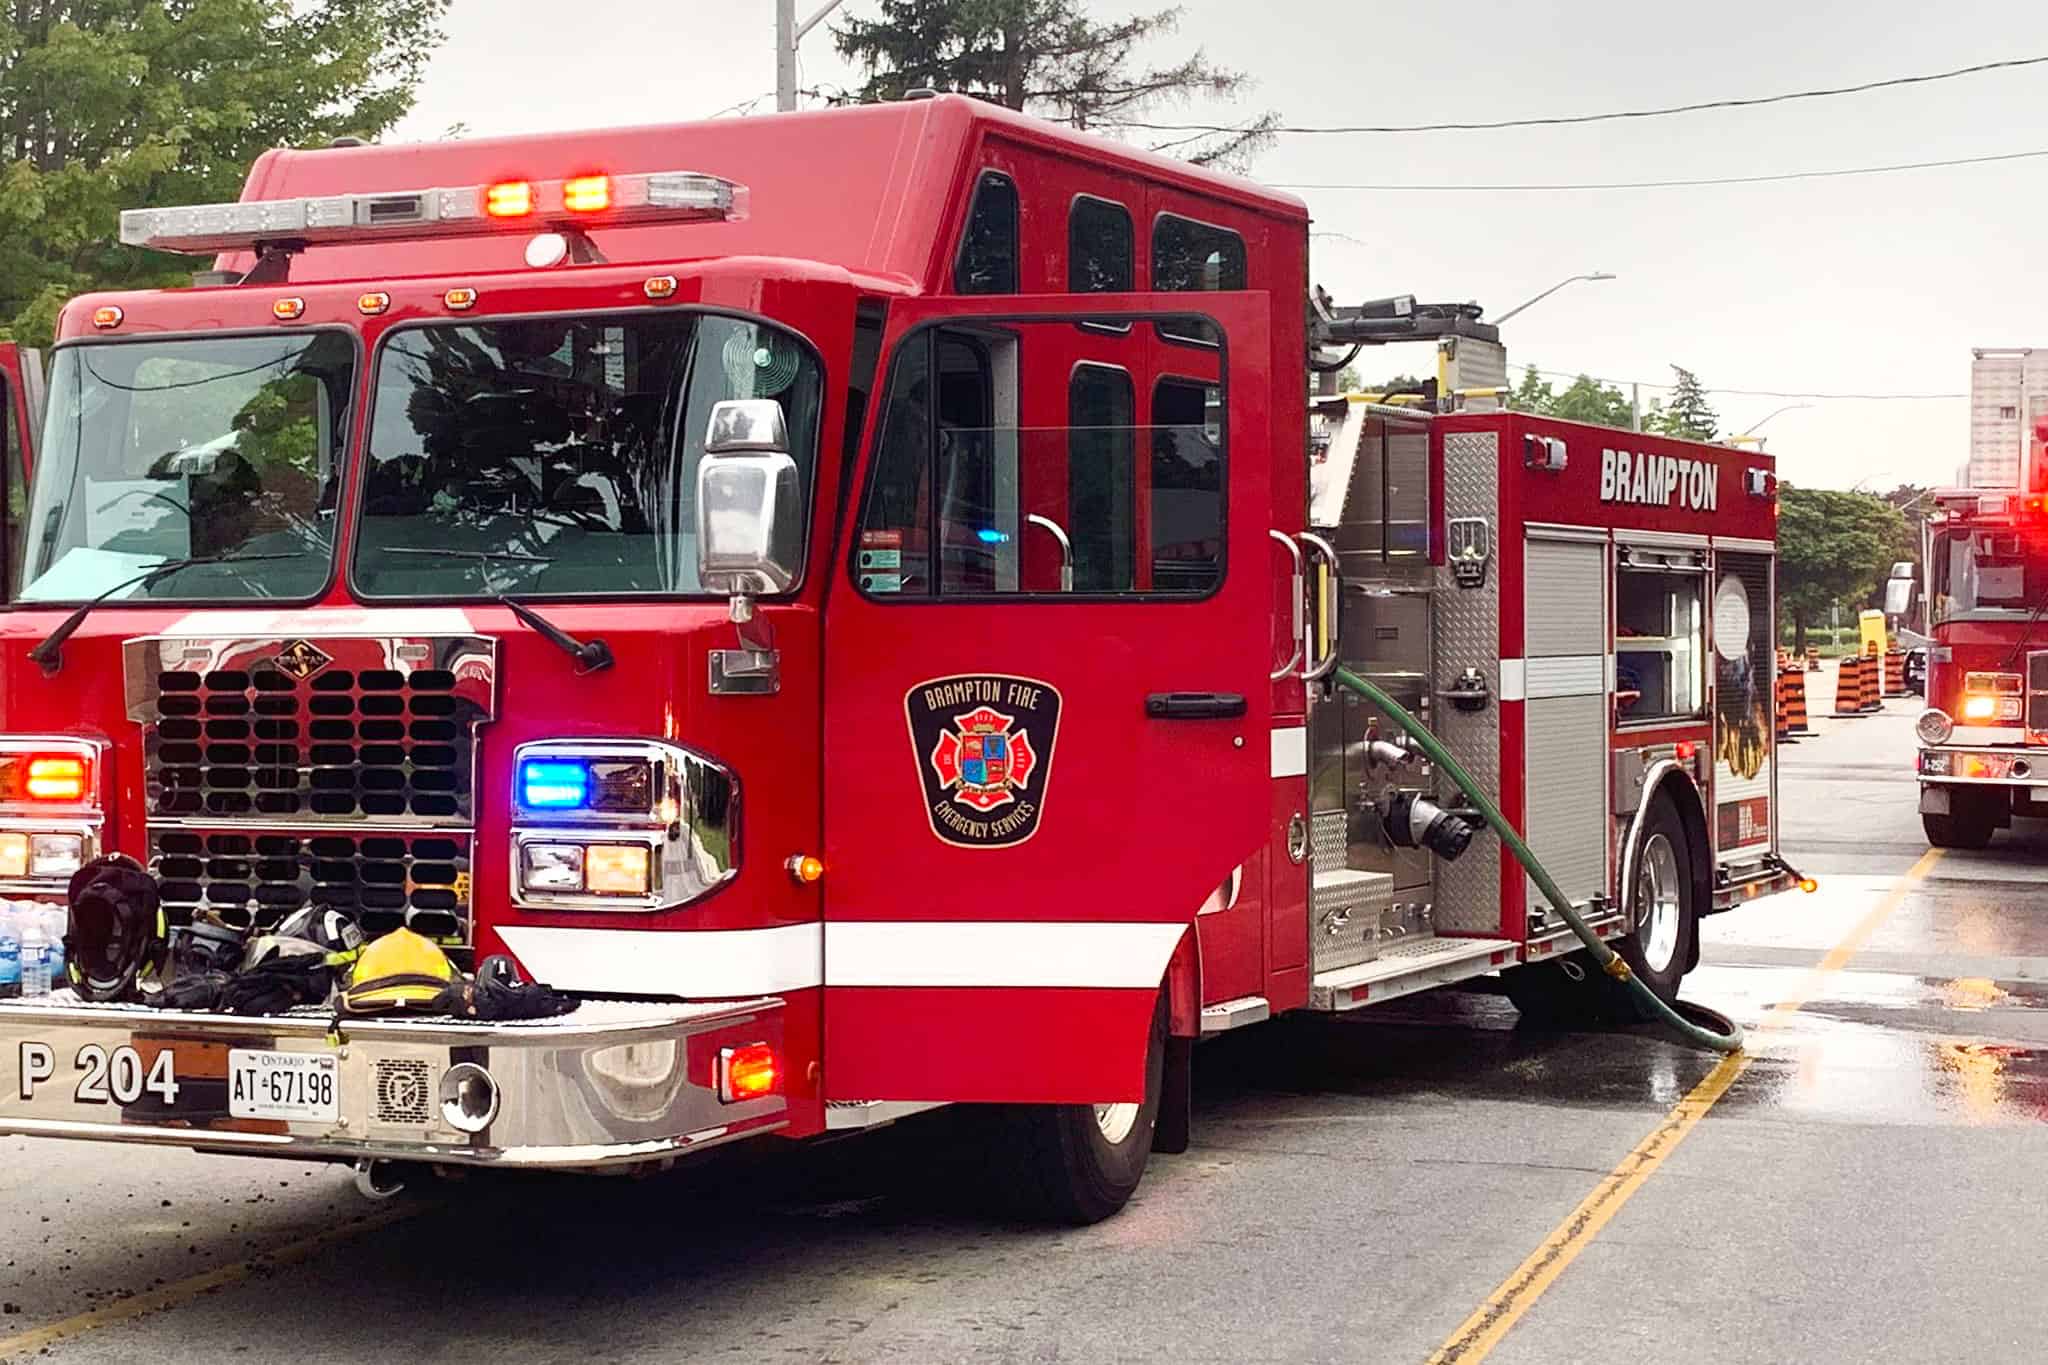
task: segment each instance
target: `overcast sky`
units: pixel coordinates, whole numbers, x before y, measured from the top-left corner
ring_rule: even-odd
[[[1303,189],[1317,224],[1312,275],[1342,301],[1405,292],[1433,301],[1477,299],[1497,316],[1566,275],[1605,270],[1619,279],[1571,286],[1507,324],[1510,365],[1663,383],[1676,362],[1715,388],[1834,394],[1966,392],[1971,346],[2048,344],[2048,157],[1994,165],[1708,189],[1458,193]],[[1614,0],[1310,5],[1291,1],[1187,0],[1181,32],[1157,46],[1162,60],[1199,46],[1259,82],[1240,107],[1198,105],[1154,117],[1224,120],[1269,107],[1296,124],[1474,121],[1645,107],[1840,85],[2048,52],[2048,4],[1952,0],[1936,9],[1903,0],[1738,0],[1688,7]],[[1850,167],[2048,149],[2048,66],[1832,99],[1579,127],[1387,136],[1285,137],[1259,158],[1252,175],[1268,184],[1482,184],[1700,178]],[[474,135],[697,119],[752,101],[756,113],[773,111],[773,0],[657,5],[644,0],[454,0],[448,38],[399,137],[425,140],[459,123]],[[1968,409],[1961,400],[1875,402],[1715,393],[1725,430],[1741,432],[1792,401],[1763,431],[1787,479],[1836,487],[1950,480],[1965,451]],[[821,25],[802,50],[806,86],[857,84]],[[1366,377],[1429,366],[1427,355],[1408,347],[1360,360]],[[873,0],[850,0],[841,13],[873,12]]]

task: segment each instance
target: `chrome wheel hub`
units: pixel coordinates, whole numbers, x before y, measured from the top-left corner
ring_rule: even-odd
[[[1682,912],[1677,858],[1669,837],[1661,832],[1650,835],[1642,849],[1635,891],[1636,931],[1645,962],[1649,969],[1661,975],[1670,968],[1677,949]]]

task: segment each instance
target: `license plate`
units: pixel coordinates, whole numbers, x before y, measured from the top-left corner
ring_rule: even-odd
[[[229,1113],[234,1118],[332,1122],[339,1118],[338,1061],[330,1055],[233,1049],[229,1052]]]

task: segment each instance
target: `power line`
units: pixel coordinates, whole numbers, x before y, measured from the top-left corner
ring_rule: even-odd
[[[1702,385],[1705,393],[1734,396],[1837,401],[1938,401],[1967,399],[1968,393],[1833,393],[1774,391]],[[1668,381],[1643,381],[1605,377],[1581,372],[1552,371],[1536,366],[1511,365],[1514,370],[1533,369],[1540,376],[1575,380],[1582,377],[1610,387],[1638,386],[1644,388],[1667,390],[1676,387]]]
[[[1889,88],[1936,82],[1988,72],[2048,63],[2048,55],[1981,63],[1951,70],[1883,79],[1840,87],[1807,89],[1758,97],[1722,99],[1670,106],[1575,115],[1512,119],[1481,122],[1455,122],[1403,125],[1351,125],[1317,126],[1276,125],[1267,132],[1301,135],[1344,134],[1401,134],[1502,129],[1585,124],[1609,121],[1656,118],[1704,111],[1769,105],[1783,102],[1843,96]],[[1156,131],[1220,133],[1247,131],[1241,127],[1213,124],[1118,121],[1119,126]]]
[[[2048,149],[1907,163],[1729,177],[1619,182],[1575,183],[1424,184],[1320,183],[1275,183],[1272,188],[1311,191],[1440,192],[1522,192],[1601,191],[1724,186],[1860,176],[2007,162],[2048,156]]]

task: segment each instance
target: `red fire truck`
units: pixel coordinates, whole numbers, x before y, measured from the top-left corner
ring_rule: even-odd
[[[2041,648],[2043,607],[2048,607],[2048,349],[1985,349],[1973,351],[1970,455],[1959,487],[1937,490],[1924,530],[1925,612],[1929,635],[1925,709],[1917,722],[1919,799],[1926,836],[1935,847],[1982,848],[2015,817],[2048,818],[2048,768],[2041,749],[2048,741],[2048,649]],[[1888,587],[1887,612],[1903,616],[1911,601],[1910,565],[1899,565]]]
[[[1041,1212],[1092,1220],[1123,1204],[1152,1151],[1184,1148],[1195,1042],[1291,1010],[1346,1010],[1493,972],[1531,1009],[1592,993],[1561,917],[1384,714],[1328,682],[1340,661],[1425,715],[1594,923],[1667,998],[1698,957],[1697,918],[1787,882],[1776,848],[1771,675],[1775,490],[1768,456],[1488,410],[1506,372],[1496,333],[1471,308],[1307,307],[1308,214],[1297,199],[970,101],[946,97],[839,111],[588,134],[270,153],[237,203],[124,214],[127,243],[218,259],[193,289],[83,297],[65,309],[1,659],[0,798],[29,850],[0,891],[49,898],[79,856],[120,848],[148,863],[170,914],[266,924],[306,903],[347,907],[373,936],[404,924],[468,957],[501,951],[583,1003],[561,1020],[500,1027],[421,1019],[235,1018],[48,999],[0,1006],[0,1131],[379,1163],[620,1169],[745,1138],[867,1128],[941,1103],[981,1104]],[[1310,358],[1413,337],[1438,343],[1440,378],[1424,405],[1308,395]],[[86,780],[51,798],[16,777],[52,754]]]

